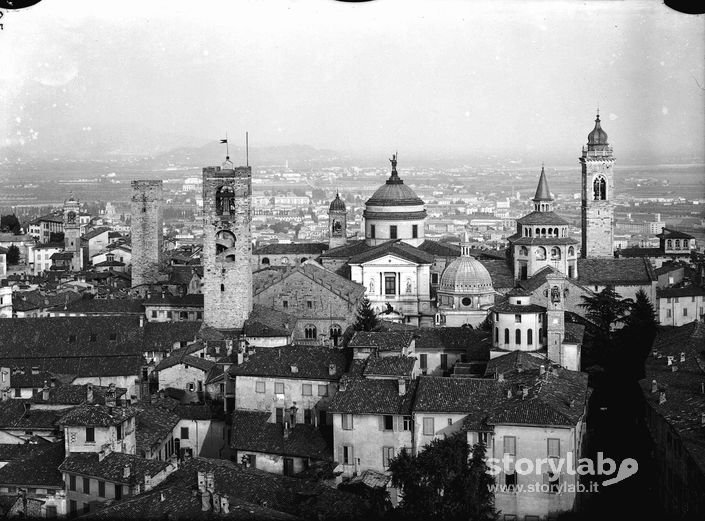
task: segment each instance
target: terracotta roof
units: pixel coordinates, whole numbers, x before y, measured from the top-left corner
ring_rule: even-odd
[[[140,300],[130,299],[107,299],[85,298],[81,298],[70,303],[67,307],[66,311],[76,313],[96,313],[119,314],[140,314],[144,313],[144,309]]]
[[[585,326],[581,324],[569,322],[566,320],[564,325],[565,329],[564,342],[569,343],[582,344],[584,336]]]
[[[141,303],[146,307],[153,306],[187,307],[204,307],[204,294],[188,294],[183,296],[169,296],[146,299]]]
[[[37,488],[63,488],[63,479],[58,467],[64,458],[64,442],[38,445],[37,449],[27,453],[21,457],[12,461],[0,468],[0,486],[17,486]]]
[[[476,330],[464,327],[440,327],[436,328],[420,328],[417,333],[418,337],[415,344],[415,350],[419,352],[426,351],[462,351],[467,353],[469,360],[474,361],[484,361],[489,359],[490,339],[490,333],[479,330]]]
[[[702,392],[702,384],[705,379],[705,355],[702,350],[705,343],[705,322],[696,321],[679,327],[667,327],[659,328],[653,347],[655,355],[647,357],[645,364],[646,377],[642,382],[646,403],[675,430],[684,446],[700,469],[705,473],[705,428],[702,423],[702,416],[705,412],[705,396]],[[657,389],[665,391],[665,402],[661,403],[659,393],[651,393],[652,380],[656,380]],[[672,356],[672,365],[668,365],[668,356]],[[681,352],[686,359],[681,363]],[[673,371],[674,365],[678,370]]]
[[[186,353],[186,347],[182,350],[179,350],[178,354],[174,355],[175,352],[160,361],[154,369],[156,371],[162,371],[171,367],[181,364],[199,369],[205,372],[209,372],[215,364],[213,361],[191,355]],[[193,349],[198,346],[187,346]]]
[[[328,250],[320,256],[324,258],[330,257],[331,258],[349,258],[364,252],[370,249],[374,248],[374,246],[369,246],[364,239],[360,240],[354,241],[349,241],[344,245]]]
[[[588,388],[588,374],[559,368],[548,370],[542,375],[535,369],[518,372],[505,382],[512,390],[512,396],[505,395],[488,417],[487,422],[492,425],[501,424],[575,426],[584,414],[589,395]],[[520,390],[522,386],[527,389],[526,398]]]
[[[328,249],[328,243],[321,242],[309,243],[297,243],[275,244],[270,244],[259,247],[253,250],[253,255],[280,255],[284,254],[295,255],[319,255]]]
[[[86,404],[75,408],[62,416],[59,421],[60,425],[77,426],[83,426],[106,427],[120,424],[128,419],[137,415],[139,411],[133,407],[110,407],[98,404]]]
[[[458,245],[447,243],[442,243],[431,240],[426,240],[418,246],[418,249],[435,257],[458,257],[460,254],[460,249]]]
[[[328,443],[319,429],[312,425],[300,424],[294,425],[288,437],[284,438],[284,424],[267,422],[271,415],[269,412],[236,410],[232,416],[232,436],[231,449],[236,450],[244,450],[284,456],[294,456],[328,461],[332,460],[332,438]]]
[[[487,412],[496,404],[502,394],[503,389],[501,384],[494,379],[455,378],[428,376],[421,376],[419,380],[414,407],[415,412],[445,413],[443,412],[465,413],[482,416],[486,416]]]
[[[643,257],[657,257],[666,256],[670,257],[674,255],[679,255],[676,253],[671,253],[667,254],[660,248],[648,248],[632,247],[630,248],[623,248],[615,252],[618,258]],[[682,255],[690,255],[690,251],[684,251]]]
[[[501,313],[529,314],[542,313],[546,311],[546,307],[535,304],[520,305],[514,304],[510,304],[509,299],[502,302],[491,307],[490,311]]]
[[[361,349],[361,348],[370,349],[374,349],[382,351],[395,351],[404,349],[409,347],[416,333],[408,331],[372,331],[368,332],[362,331],[356,331],[349,343],[347,347]]]
[[[686,233],[668,228],[663,228],[662,232],[655,236],[664,239],[693,239],[694,237]]]
[[[662,288],[657,288],[657,298],[666,298],[690,296],[705,296],[705,288],[694,285],[689,286],[682,287]]]
[[[35,403],[39,403],[59,405],[79,405],[85,402],[87,397],[87,384],[81,385],[63,385],[57,381],[58,385],[54,387],[49,387],[49,400],[43,400],[43,395],[41,391],[41,386],[39,386],[40,390],[31,400]],[[94,403],[105,405],[105,392],[110,388],[106,386],[93,386],[93,397]],[[119,401],[126,393],[127,389],[115,387],[116,397]]]
[[[11,399],[5,402],[0,402],[0,428],[9,428],[21,430],[56,430],[59,418],[65,413],[65,410],[53,410],[32,408],[30,401],[21,399]]]
[[[149,450],[161,444],[173,430],[180,420],[179,416],[167,408],[147,403],[140,403],[137,407],[138,412],[136,426],[136,431],[137,453]]]
[[[407,382],[406,394],[399,396],[399,385],[396,380],[382,379],[371,379],[347,376],[341,379],[338,392],[334,395],[329,406],[329,411],[333,413],[368,414],[410,415],[417,381]]]
[[[500,374],[507,375],[514,374],[520,370],[537,369],[542,365],[548,366],[546,351],[538,352],[512,351],[491,359],[488,363],[485,372],[485,376],[493,377]]]
[[[538,225],[561,226],[569,225],[570,223],[554,212],[550,211],[546,212],[534,211],[520,218],[515,222],[522,225]]]
[[[642,258],[631,259],[611,258],[581,259],[577,259],[578,265],[578,282],[583,284],[612,285],[648,285],[657,278],[648,259]]]
[[[572,238],[567,237],[563,238],[545,238],[529,237],[514,235],[506,239],[513,245],[523,245],[528,246],[539,245],[544,246],[565,245],[578,244],[578,241]]]
[[[363,372],[364,376],[395,376],[410,377],[416,361],[416,357],[398,356],[389,356],[387,357],[373,357],[367,359],[367,363]]]
[[[489,259],[477,258],[483,264],[490,274],[494,289],[503,288],[509,288],[514,286],[515,279],[512,271],[508,265],[506,260],[494,259]]]
[[[433,256],[419,249],[405,243],[400,240],[391,240],[376,246],[366,251],[353,256],[348,261],[349,264],[361,264],[388,255],[392,255],[419,264],[432,264],[435,260]]]
[[[244,335],[250,337],[259,337],[288,336],[292,335],[297,319],[292,315],[257,304],[255,304],[252,311],[249,316],[244,325],[243,330]]]
[[[82,240],[86,240],[87,241],[96,237],[104,233],[112,231],[109,228],[105,227],[100,227],[92,230],[84,234],[81,238]]]
[[[239,365],[232,365],[228,371],[232,376],[265,376],[286,378],[337,381],[346,370],[347,362],[346,355],[342,351],[325,347],[293,346],[278,348],[258,348],[255,353],[250,354],[248,360]],[[333,375],[328,372],[331,364],[335,365],[335,371]],[[295,372],[291,370],[295,367]]]
[[[171,465],[167,462],[154,459],[146,459],[131,454],[116,452],[111,452],[100,462],[98,453],[72,453],[66,457],[59,467],[59,471],[105,480],[111,482],[132,485],[144,483],[145,475],[152,477],[167,469]],[[126,465],[130,469],[128,477],[124,475]]]

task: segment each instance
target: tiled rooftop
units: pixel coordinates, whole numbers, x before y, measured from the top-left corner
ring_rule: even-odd
[[[100,460],[98,453],[73,453],[67,456],[59,467],[60,471],[76,474],[82,476],[88,476],[108,481],[132,485],[139,483],[144,483],[145,475],[152,477],[167,469],[171,463],[154,459],[146,459],[135,455],[117,452],[112,452]],[[129,474],[125,477],[125,467],[129,467]]]
[[[389,356],[387,357],[374,357],[368,358],[363,374],[367,377],[372,376],[393,376],[410,377],[416,360],[414,357],[400,356]]]
[[[580,284],[615,285],[650,285],[656,278],[649,260],[645,258],[607,258],[585,259],[580,258],[578,262],[578,280]]]
[[[73,409],[61,417],[60,422],[61,425],[75,426],[86,426],[105,427],[119,424],[125,421],[129,418],[136,416],[139,411],[133,407],[109,407],[104,405],[94,404],[86,404]]]
[[[38,445],[36,449],[26,453],[22,456],[11,461],[6,465],[0,468],[0,486],[42,487],[63,488],[63,481],[61,473],[57,470],[59,465],[64,460],[64,442]]]
[[[368,332],[362,331],[357,331],[349,342],[348,347],[360,349],[375,349],[381,351],[400,351],[408,347],[411,343],[415,335],[411,332],[405,331],[372,331]]]
[[[347,357],[342,351],[323,347],[295,346],[287,346],[279,348],[258,348],[255,353],[250,354],[248,360],[239,365],[232,365],[229,371],[232,376],[263,376],[302,379],[323,380],[337,381],[346,370],[347,362]],[[334,373],[330,375],[329,368],[330,364],[335,365]]]
[[[407,382],[405,395],[399,395],[399,385],[396,380],[382,379],[371,379],[349,376],[345,375],[341,380],[338,391],[332,399],[329,408],[330,412],[358,414],[375,414],[410,415],[417,381]]]

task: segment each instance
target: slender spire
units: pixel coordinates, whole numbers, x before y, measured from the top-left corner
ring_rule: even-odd
[[[539,181],[535,195],[533,199],[531,199],[535,202],[542,201],[553,201],[548,185],[543,164],[542,163],[542,168]]]
[[[463,239],[460,244],[461,250],[461,256],[466,257],[470,256],[470,251],[471,247],[469,234],[466,228],[465,230],[464,228]]]

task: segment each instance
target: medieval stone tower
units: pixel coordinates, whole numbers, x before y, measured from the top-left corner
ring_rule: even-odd
[[[222,167],[203,167],[204,242],[202,256],[204,271],[203,285],[204,301],[204,322],[209,326],[223,330],[241,329],[252,310],[252,273],[250,265],[251,249],[251,167],[234,167],[228,158]]]
[[[132,287],[136,288],[143,285],[156,283],[159,279],[159,270],[163,247],[163,218],[162,213],[163,191],[161,180],[137,180],[132,182],[131,219],[132,267]]]
[[[64,243],[64,250],[73,254],[71,262],[71,271],[80,271],[82,267],[81,245],[80,232],[80,224],[79,215],[80,209],[79,202],[70,194],[68,199],[64,202],[63,213]]]
[[[347,217],[345,204],[340,198],[338,193],[336,193],[336,197],[331,203],[329,207],[329,250],[346,244],[346,217]]]
[[[613,166],[615,160],[612,148],[607,141],[607,134],[601,127],[599,112],[595,121],[595,126],[588,136],[588,144],[583,147],[580,159],[582,171],[582,244],[581,257],[586,258],[613,257],[613,205],[612,201],[614,193]]]

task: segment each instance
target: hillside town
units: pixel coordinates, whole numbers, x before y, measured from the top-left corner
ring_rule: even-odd
[[[483,446],[487,458],[512,462],[494,476],[493,506],[500,520],[557,519],[572,512],[587,512],[600,495],[587,478],[567,471],[602,448],[605,418],[619,408],[603,383],[612,368],[600,336],[631,327],[628,318],[600,323],[587,303],[610,296],[651,305],[658,328],[644,349],[638,392],[655,472],[665,478],[653,497],[666,518],[705,517],[705,357],[705,262],[701,217],[664,221],[659,213],[624,212],[624,197],[614,177],[615,157],[599,114],[590,126],[573,175],[582,188],[575,198],[556,197],[549,165],[532,167],[533,193],[489,202],[469,193],[467,184],[437,188],[431,204],[409,185],[396,152],[365,178],[373,185],[367,192],[346,193],[344,181],[322,207],[320,190],[255,195],[271,175],[255,166],[236,166],[229,158],[174,187],[155,178],[131,180],[129,206],[110,202],[96,209],[68,192],[61,207],[22,222],[14,215],[4,216],[0,247],[0,516],[34,518],[115,519],[119,518],[354,519],[383,517],[405,499],[390,469],[400,454],[421,455],[432,442],[459,436],[470,446]],[[526,477],[513,466],[521,458],[567,460],[567,468]],[[300,174],[286,170],[276,178],[301,184]],[[521,487],[538,479],[547,488],[537,494]],[[344,172],[319,172],[345,180]]]

